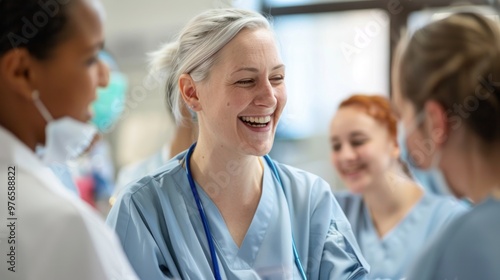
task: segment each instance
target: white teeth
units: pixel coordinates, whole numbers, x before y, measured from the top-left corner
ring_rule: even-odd
[[[264,117],[239,117],[245,122],[249,122],[257,124],[265,124],[271,121],[271,116],[266,116]]]

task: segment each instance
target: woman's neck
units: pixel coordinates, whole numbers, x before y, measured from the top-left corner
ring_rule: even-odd
[[[243,204],[250,201],[255,201],[256,196],[260,198],[263,174],[263,167],[259,158],[260,157],[236,154],[219,145],[212,145],[200,139],[198,142],[191,158],[191,171],[195,180],[197,181],[214,202],[233,201],[237,201]]]
[[[488,197],[491,196],[499,197],[500,193],[500,151],[496,151],[491,150],[491,155],[487,158],[477,155],[472,156],[466,161],[468,172],[462,174],[464,182],[467,182],[467,186],[464,186],[466,196],[470,198],[475,203],[479,203]]]
[[[4,104],[14,104],[1,109],[0,110],[0,125],[14,135],[18,140],[22,142],[30,149],[34,152],[37,144],[42,142],[41,139],[43,136],[46,123],[36,111],[23,103],[23,107],[9,100]],[[22,112],[22,117],[24,121],[20,122],[20,112]],[[11,108],[23,108],[16,111]]]
[[[197,124],[190,122],[191,123],[181,124],[176,127],[173,138],[170,145],[169,153],[170,157],[174,156],[183,151],[188,147],[195,141],[197,132]]]
[[[419,201],[423,194],[422,189],[404,175],[400,175],[393,170],[387,172],[385,176],[368,189],[370,190],[363,194],[363,198],[370,212],[374,224],[378,232],[380,237],[382,237],[399,223],[408,213],[415,204]]]
[[[458,197],[466,197],[476,204],[481,202],[489,196],[495,195],[496,189],[500,188],[500,146],[497,142],[488,145],[478,138],[476,134],[469,131],[466,127],[462,126],[462,128],[451,131],[446,143],[442,148],[442,158],[439,166],[444,175],[449,186]]]
[[[218,144],[211,144],[203,141],[203,137],[199,137],[197,145],[190,160],[193,177],[209,196],[220,212],[231,235],[236,245],[240,247],[257,210],[262,193],[263,167],[259,157],[239,154],[235,151],[232,151]]]

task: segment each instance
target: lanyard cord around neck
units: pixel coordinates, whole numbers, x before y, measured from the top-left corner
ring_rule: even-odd
[[[196,143],[193,143],[187,152],[185,162],[187,175],[190,186],[192,192],[197,205],[198,210],[201,218],[208,243],[212,260],[213,272],[215,280],[221,280],[220,272],[219,267],[212,236],[207,218],[192,176],[191,172],[190,163],[190,159],[196,145]],[[292,234],[292,247],[294,256],[294,260],[303,280],[306,280],[307,278],[304,271],[297,252],[294,240],[293,233]],[[280,177],[274,164],[268,155],[265,155],[264,158],[271,168],[272,172],[275,176],[282,188],[284,193],[284,189]]]
[[[221,278],[215,248],[213,241],[212,236],[206,215],[198,193],[191,173],[190,163],[190,159],[193,151],[197,143],[194,143],[189,149],[187,153],[185,163],[186,161],[186,168],[188,180],[194,197],[197,205],[207,239],[210,251],[212,261],[213,271],[214,276],[216,280],[221,280]]]

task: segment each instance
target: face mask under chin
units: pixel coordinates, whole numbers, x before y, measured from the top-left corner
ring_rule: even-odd
[[[45,127],[45,144],[41,147],[37,147],[37,154],[39,154],[43,162],[47,164],[56,163],[61,163],[63,164],[78,157],[88,148],[96,134],[97,130],[95,126],[89,123],[84,123],[67,116],[56,119],[54,119],[46,107],[39,98],[39,91],[33,91],[33,101],[36,107],[47,123]]]

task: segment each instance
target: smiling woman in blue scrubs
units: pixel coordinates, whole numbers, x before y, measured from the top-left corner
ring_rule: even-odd
[[[166,94],[175,115],[180,119],[181,106],[187,106],[198,115],[199,133],[197,143],[186,152],[180,153],[160,169],[125,188],[110,213],[108,223],[117,231],[129,260],[142,279],[300,279],[364,279],[369,268],[362,256],[347,220],[330,191],[329,185],[319,177],[273,161],[266,156],[273,144],[276,127],[286,101],[285,68],[279,55],[275,39],[267,20],[258,13],[234,9],[215,9],[201,14],[187,25],[176,42],[167,44],[154,55],[156,69],[166,72]]]
[[[407,270],[422,247],[453,218],[464,211],[465,207],[451,198],[427,193],[406,175],[399,160],[400,150],[396,141],[397,127],[397,119],[391,108],[388,100],[383,96],[354,95],[342,102],[331,123],[330,132],[332,148],[332,162],[341,178],[350,191],[345,193],[337,193],[336,197],[350,222],[363,254],[371,267],[370,279],[392,279],[397,280],[405,278]]]

